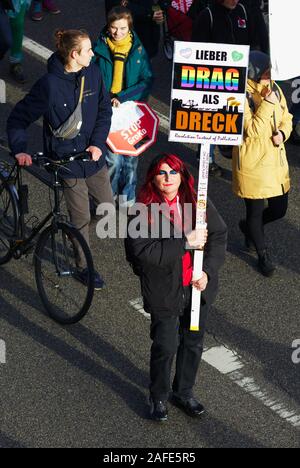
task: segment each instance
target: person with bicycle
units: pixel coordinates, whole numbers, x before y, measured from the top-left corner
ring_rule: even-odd
[[[28,166],[32,164],[31,156],[27,152],[27,128],[43,115],[44,121],[43,125],[44,155],[52,159],[62,159],[66,156],[87,150],[91,155],[91,161],[73,161],[59,172],[64,184],[64,194],[71,222],[81,233],[89,246],[89,226],[91,218],[90,211],[89,196],[97,205],[104,202],[111,203],[114,207],[114,202],[108,172],[105,161],[106,141],[110,129],[112,113],[110,99],[104,85],[101,73],[97,66],[90,62],[93,56],[92,45],[88,34],[83,30],[64,30],[55,33],[57,51],[48,59],[48,73],[38,80],[29,93],[15,107],[7,120],[7,132],[11,151],[21,166]],[[83,283],[87,282],[88,274],[82,253],[78,248],[78,279]],[[94,275],[95,290],[104,287],[104,281],[95,270]]]

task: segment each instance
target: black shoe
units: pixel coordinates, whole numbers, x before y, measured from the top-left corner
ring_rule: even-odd
[[[26,77],[25,79],[23,67],[21,63],[10,64],[10,73],[15,80],[16,81],[21,84],[24,84],[26,81]]]
[[[250,252],[256,252],[256,249],[254,244],[249,234],[248,233],[246,221],[244,219],[239,222],[239,228],[240,230],[243,234],[245,238],[245,243],[246,249]]]
[[[89,273],[88,269],[86,268],[81,270],[77,269],[74,275],[74,278],[86,286],[88,285]],[[105,287],[105,283],[97,271],[94,271],[94,289],[96,290],[100,290],[104,288]]]
[[[156,421],[161,422],[167,421],[168,417],[167,402],[165,401],[157,400],[153,400],[151,397],[149,401],[150,405],[150,418]]]
[[[260,256],[259,254],[258,265],[258,266],[261,272],[264,276],[269,277],[273,276],[274,272],[275,272],[276,268],[273,263],[272,263],[268,253],[266,252],[268,251],[264,251]]]
[[[202,415],[205,411],[205,409],[201,403],[193,397],[185,399],[180,397],[173,394],[172,398],[172,402],[179,408],[183,410],[184,412],[190,416],[194,417],[198,417]]]
[[[214,162],[211,162],[209,166],[209,175],[215,177],[221,177],[223,174],[221,167],[219,166]]]

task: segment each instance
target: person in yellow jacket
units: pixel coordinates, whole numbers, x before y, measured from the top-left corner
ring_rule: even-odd
[[[268,55],[258,51],[252,51],[250,55],[244,127],[244,139],[241,147],[236,147],[233,152],[233,192],[239,197],[244,199],[246,207],[246,219],[240,221],[239,226],[245,237],[247,247],[250,248],[254,245],[258,255],[258,266],[262,274],[269,277],[273,275],[275,268],[266,247],[264,232],[264,226],[285,216],[288,205],[288,194],[290,187],[289,168],[284,143],[290,136],[292,129],[292,116],[288,111],[286,100],[279,86],[271,80],[270,71],[270,59]]]

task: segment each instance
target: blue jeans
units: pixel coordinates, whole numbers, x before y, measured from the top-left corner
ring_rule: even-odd
[[[116,197],[119,195],[124,197],[124,200],[129,207],[135,203],[136,196],[137,174],[138,158],[136,157],[125,156],[113,153],[109,150],[106,159],[108,168],[114,197]]]
[[[8,16],[0,5],[0,60],[4,57],[6,53],[12,46],[12,36],[11,29]]]

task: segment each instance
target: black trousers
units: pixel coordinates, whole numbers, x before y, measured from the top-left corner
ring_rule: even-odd
[[[152,314],[150,336],[153,341],[151,349],[150,368],[150,394],[154,400],[159,400],[166,401],[169,396],[171,388],[171,371],[174,358],[177,352],[176,361],[176,371],[172,387],[173,392],[177,395],[184,398],[189,398],[193,396],[193,387],[195,383],[196,376],[203,352],[203,346],[208,309],[206,305],[201,306],[200,332],[189,331],[191,304],[191,287],[184,288],[185,298],[185,308],[183,316],[179,317],[173,316],[162,318]]]
[[[264,231],[264,226],[267,224],[282,218],[285,216],[288,206],[288,193],[280,196],[269,198],[267,201],[269,206],[265,207],[265,200],[261,199],[253,200],[255,199],[244,199],[246,207],[246,215],[247,229],[248,233],[255,245],[257,251],[259,255],[266,249]]]
[[[1,5],[0,6],[0,60],[3,58],[6,53],[12,46],[12,35],[8,16],[7,15]]]

